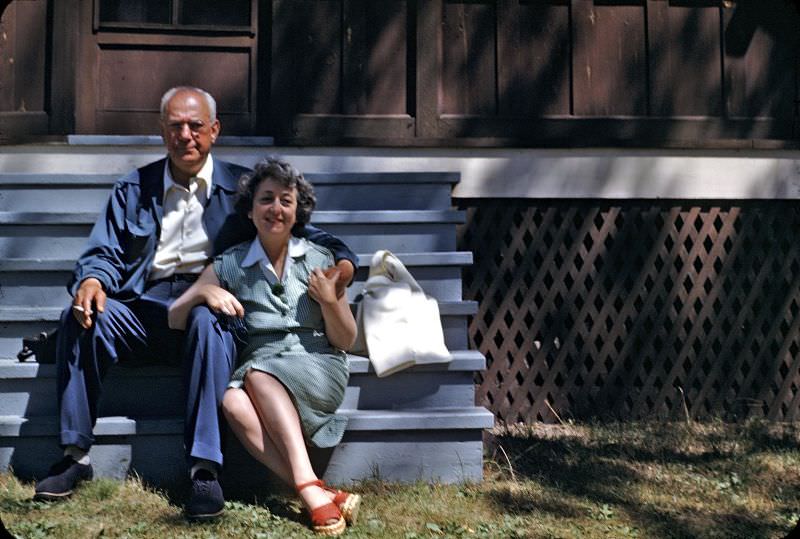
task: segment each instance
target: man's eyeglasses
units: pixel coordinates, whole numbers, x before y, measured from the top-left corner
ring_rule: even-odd
[[[190,122],[170,122],[166,124],[169,131],[177,133],[181,133],[185,124],[189,129],[193,134],[197,134],[203,131],[208,125],[201,121],[192,121]]]

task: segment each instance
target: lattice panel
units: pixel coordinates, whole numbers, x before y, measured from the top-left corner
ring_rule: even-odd
[[[470,337],[474,346],[487,356],[488,369],[478,375],[478,400],[504,421],[555,421],[556,417],[626,419],[682,417],[738,419],[755,415],[777,420],[800,419],[800,257],[800,210],[789,202],[741,202],[728,206],[669,206],[648,202],[603,204],[573,201],[547,202],[497,200],[467,206],[467,222],[459,229],[459,248],[473,252],[475,263],[464,275],[464,297],[480,302],[479,313],[470,320]]]

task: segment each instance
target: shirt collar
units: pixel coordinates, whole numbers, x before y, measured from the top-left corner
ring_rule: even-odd
[[[210,198],[211,195],[212,181],[214,169],[214,164],[212,156],[209,154],[203,166],[197,174],[193,178],[200,180],[205,187],[205,192],[206,198]],[[170,162],[168,157],[165,166],[163,181],[164,185],[164,193],[166,194],[173,186],[177,186],[172,176],[169,164]]]
[[[257,236],[251,243],[249,250],[245,257],[241,263],[241,267],[246,268],[258,264],[262,267],[271,284],[274,284],[273,280],[277,283],[277,274],[272,264],[264,250]],[[305,255],[309,248],[308,242],[304,239],[291,236],[289,240],[288,250],[288,254],[284,268],[283,276],[286,276],[288,267],[297,259]]]

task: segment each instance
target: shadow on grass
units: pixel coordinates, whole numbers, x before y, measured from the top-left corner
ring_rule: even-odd
[[[495,452],[499,466],[512,468],[516,479],[526,479],[542,487],[541,499],[532,501],[530,493],[524,489],[494,488],[487,493],[488,498],[501,510],[522,514],[546,513],[556,518],[592,518],[591,508],[608,506],[614,512],[624,512],[629,520],[649,537],[687,538],[692,537],[781,537],[788,532],[772,519],[766,522],[763,514],[731,513],[727,507],[713,507],[713,497],[707,500],[703,488],[715,494],[729,488],[720,477],[731,476],[754,485],[762,495],[787,508],[800,508],[798,479],[785,478],[779,471],[753,469],[750,458],[768,453],[775,454],[798,450],[798,428],[758,423],[693,429],[689,427],[672,425],[638,428],[593,427],[559,432],[557,427],[549,433],[535,431],[500,434],[489,443],[503,449]],[[657,500],[669,499],[663,495],[649,500],[641,495],[642,489],[653,489],[654,483],[651,474],[654,469],[667,476],[675,472],[674,482],[686,481],[675,468],[684,468],[702,476],[701,485],[686,483],[687,489],[676,488],[673,498],[676,504],[660,507]],[[751,487],[740,483],[741,494],[747,495]]]

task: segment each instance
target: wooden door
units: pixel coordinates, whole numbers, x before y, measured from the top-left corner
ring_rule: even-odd
[[[229,0],[225,2],[209,0],[85,0],[80,3],[80,40],[77,59],[76,132],[87,134],[157,134],[160,97],[168,88],[179,85],[192,85],[206,89],[217,99],[219,117],[226,135],[245,135],[254,133],[257,117],[256,88],[258,0]]]

